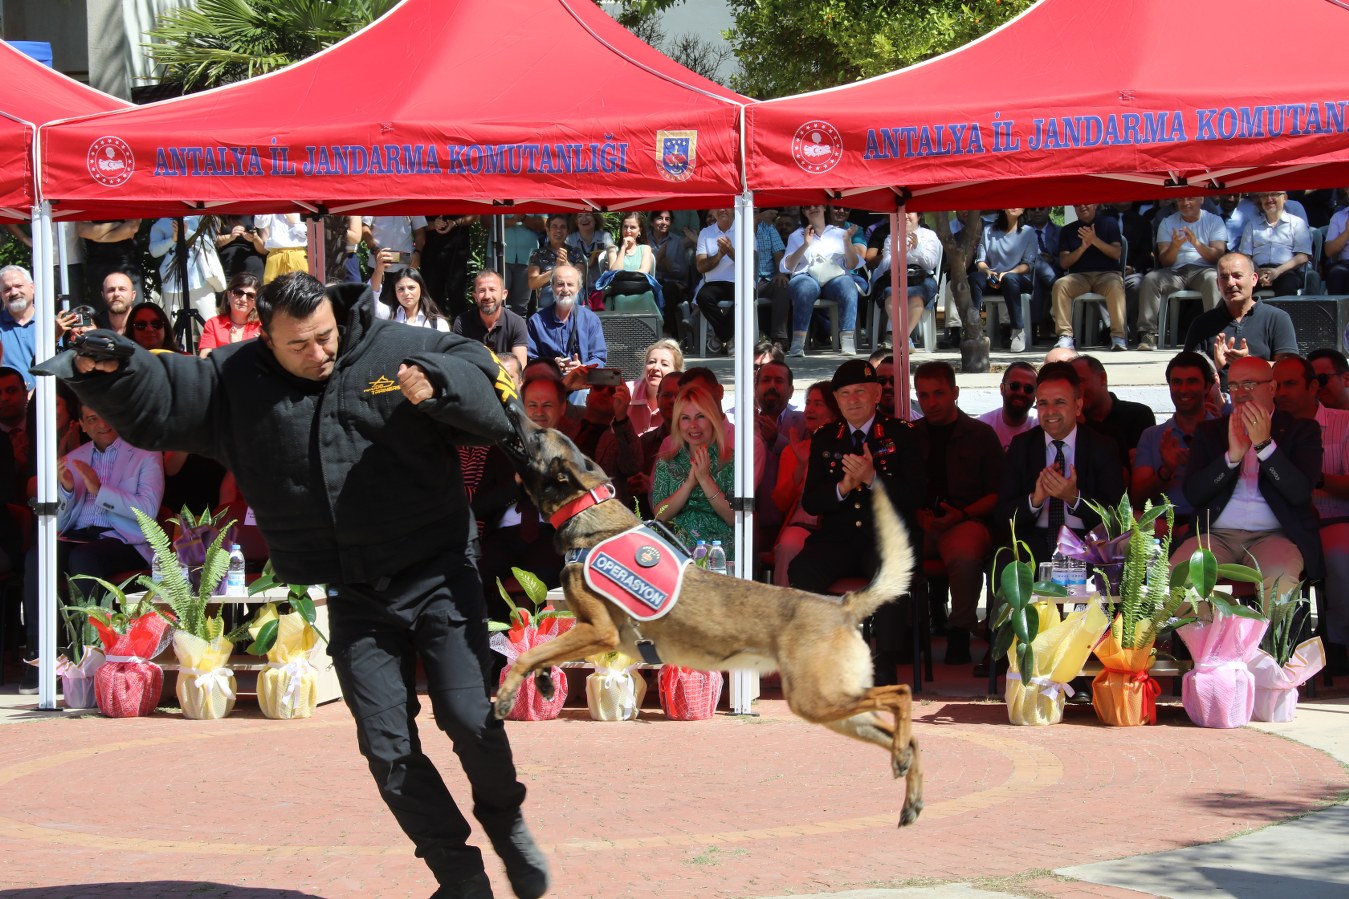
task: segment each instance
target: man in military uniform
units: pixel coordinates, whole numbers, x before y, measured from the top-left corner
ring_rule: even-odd
[[[821,428],[812,438],[806,481],[801,503],[803,510],[820,518],[819,526],[789,567],[789,582],[793,587],[824,594],[836,580],[850,577],[871,578],[878,562],[870,495],[879,482],[887,491],[891,501],[917,540],[916,513],[925,493],[922,456],[911,424],[884,416],[877,409],[882,389],[872,365],[864,360],[848,360],[835,373],[830,383],[844,419],[838,425]],[[870,622],[876,640],[875,681],[878,685],[897,683],[896,670],[900,653],[901,616],[896,603],[881,607]]]

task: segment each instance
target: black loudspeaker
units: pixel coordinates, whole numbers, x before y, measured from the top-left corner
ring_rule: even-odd
[[[661,337],[662,322],[659,316],[653,315],[610,312],[599,312],[599,316],[608,352],[608,367],[620,369],[625,380],[640,377],[644,368],[647,348]]]
[[[1325,347],[1329,347],[1344,351],[1344,331],[1349,324],[1349,297],[1339,296],[1316,295],[1312,296],[1281,297],[1259,301],[1287,312],[1292,319],[1297,338],[1298,352],[1304,357],[1313,350]]]

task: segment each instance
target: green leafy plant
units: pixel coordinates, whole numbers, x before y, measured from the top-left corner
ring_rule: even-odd
[[[214,616],[206,615],[207,609],[228,569],[229,555],[223,544],[233,520],[221,528],[205,552],[198,588],[194,589],[180,567],[177,553],[168,535],[155,519],[138,509],[133,509],[142,531],[151,547],[158,565],[160,577],[158,581],[142,574],[136,582],[145,588],[147,599],[160,599],[170,607],[176,620],[175,625],[178,629],[209,642],[224,635],[224,622],[219,612]]]
[[[98,634],[89,622],[92,618],[120,633],[125,633],[129,621],[149,610],[143,601],[135,603],[135,608],[140,614],[129,616],[119,608],[126,600],[125,587],[131,583],[131,579],[110,590],[106,589],[96,598],[82,591],[78,580],[100,580],[86,575],[77,575],[67,578],[67,600],[58,607],[63,623],[67,639],[65,654],[70,661],[78,665],[83,661],[85,647],[98,645],[100,641]]]
[[[1302,620],[1297,617],[1298,611],[1310,601],[1302,592],[1302,581],[1297,582],[1288,591],[1280,591],[1278,578],[1270,590],[1266,591],[1261,583],[1260,594],[1261,615],[1270,622],[1259,647],[1272,656],[1280,667],[1287,664],[1296,648],[1295,642]]]
[[[315,604],[310,595],[311,585],[297,585],[283,582],[278,577],[269,559],[259,577],[248,587],[248,596],[253,597],[275,588],[285,588],[287,595],[285,599],[277,603],[278,616],[294,612],[300,615],[324,643],[328,643],[328,638],[316,624],[317,616]],[[237,646],[243,646],[245,640],[251,641],[242,649],[247,654],[263,656],[275,645],[280,623],[276,617],[262,623],[255,636],[252,629],[257,619],[256,613],[252,619],[229,633],[226,637]]]
[[[544,630],[554,625],[541,625],[541,622],[564,618],[575,618],[574,613],[564,610],[546,609],[548,588],[535,574],[513,566],[511,571],[531,605],[531,609],[520,608],[506,589],[501,579],[497,577],[496,582],[500,594],[510,609],[509,622],[488,621],[488,629],[490,633],[509,631],[513,629],[524,629],[532,623]]]
[[[1017,640],[1016,655],[1016,667],[1024,683],[1029,683],[1034,675],[1034,654],[1033,643],[1039,631],[1039,614],[1034,604],[1034,595],[1064,597],[1068,593],[1063,585],[1052,582],[1035,582],[1037,563],[1027,544],[1016,539],[1014,520],[1010,547],[1002,547],[995,554],[993,568],[994,574],[993,595],[1003,603],[994,625],[994,643],[992,658],[998,659],[1008,656],[1013,640]],[[1003,552],[1009,552],[1012,560],[998,573],[997,561]]]

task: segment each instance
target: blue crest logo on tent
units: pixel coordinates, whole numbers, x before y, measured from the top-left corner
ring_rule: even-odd
[[[658,170],[664,178],[674,181],[684,181],[691,177],[695,165],[697,132],[692,130],[686,131],[658,131],[656,137],[656,157]]]

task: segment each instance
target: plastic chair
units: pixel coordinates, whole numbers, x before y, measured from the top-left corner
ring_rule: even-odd
[[[984,296],[983,302],[986,318],[986,334],[991,346],[1000,332],[1002,318],[1005,313],[1005,298],[999,294],[993,294]],[[1030,308],[1031,294],[1021,293],[1020,300],[1023,328],[1027,327],[1031,320]],[[1031,344],[1028,339],[1027,345]]]
[[[1158,346],[1174,348],[1179,346],[1181,335],[1179,331],[1180,303],[1186,301],[1202,301],[1202,295],[1199,291],[1179,290],[1164,296],[1158,312],[1159,333]]]
[[[872,337],[872,349],[875,349],[884,338],[884,329],[889,323],[889,305],[876,302],[874,298],[883,294],[884,284],[878,293],[873,283],[873,299],[870,303],[869,332]],[[935,302],[932,308],[924,308],[920,322],[920,338],[926,352],[933,353],[937,351],[936,306]],[[939,252],[935,277],[937,285],[937,299],[945,298],[948,322],[950,319],[950,298],[947,289],[947,280],[944,268],[944,246]],[[888,273],[883,276],[888,284]]]
[[[643,293],[634,295],[617,295],[612,298],[612,311],[616,313],[627,314],[654,315],[663,321],[663,316],[652,292],[648,291]]]

